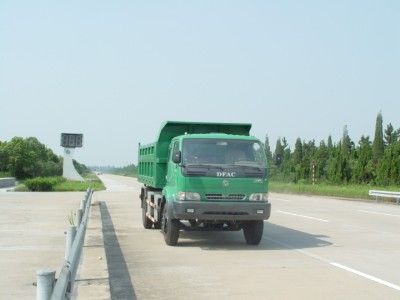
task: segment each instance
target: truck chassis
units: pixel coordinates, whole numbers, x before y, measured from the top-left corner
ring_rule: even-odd
[[[141,189],[140,197],[141,203],[143,225],[145,229],[161,229],[167,244],[173,246],[177,244],[180,230],[191,231],[239,231],[243,229],[245,239],[248,244],[253,245],[258,245],[260,242],[262,237],[264,224],[263,219],[257,220],[233,219],[241,217],[240,215],[234,215],[226,216],[221,219],[221,217],[214,219],[190,219],[177,219],[167,210],[167,203],[164,198],[161,190],[151,189],[146,187]]]

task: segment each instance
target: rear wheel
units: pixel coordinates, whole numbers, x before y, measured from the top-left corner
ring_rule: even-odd
[[[147,205],[148,205],[145,199],[141,201],[143,201],[142,210],[142,217],[143,227],[146,229],[151,229],[153,224],[151,220],[146,216],[147,209]]]
[[[256,220],[254,221],[248,221],[243,224],[243,230],[245,239],[248,245],[257,245],[260,243],[263,233],[264,224],[263,220]]]
[[[158,215],[158,221],[154,223],[154,228],[157,229],[161,229],[162,221],[160,217],[160,215]]]
[[[161,230],[164,236],[165,241],[167,245],[173,246],[177,245],[177,244],[179,237],[179,221],[176,219],[172,219],[167,216],[167,214],[166,209],[167,211],[166,205],[164,205],[162,215],[161,226]]]

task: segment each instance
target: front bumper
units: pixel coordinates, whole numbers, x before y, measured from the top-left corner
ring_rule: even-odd
[[[267,202],[226,202],[192,201],[173,201],[167,204],[171,206],[168,208],[169,217],[182,220],[192,220],[196,219],[201,220],[216,220],[220,221],[247,220],[267,220],[270,216],[271,204]]]

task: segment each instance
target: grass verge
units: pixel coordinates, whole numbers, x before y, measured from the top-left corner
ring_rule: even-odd
[[[21,183],[17,185],[14,190],[16,192],[29,192],[29,190],[27,186],[25,184]]]
[[[12,177],[10,173],[8,172],[6,172],[0,171],[0,178]]]
[[[71,191],[86,191],[90,187],[97,191],[101,190],[105,190],[105,186],[98,177],[94,174],[91,173],[84,176],[85,181],[75,181],[67,180],[61,177],[39,177],[31,179],[27,179],[16,187],[15,191],[56,191],[60,192]]]
[[[92,187],[95,191],[104,190],[105,190],[105,186],[103,184],[100,180],[94,180],[81,182],[79,181],[73,181],[67,180],[65,181],[60,183],[54,186],[54,191],[60,191],[58,192],[65,191],[85,191],[90,187]]]
[[[386,187],[382,187],[367,185],[331,185],[323,183],[319,183],[314,185],[307,183],[288,183],[271,181],[269,184],[269,191],[277,193],[289,193],[293,194],[316,195],[329,196],[347,198],[363,199],[367,199],[372,200],[373,198],[368,195],[369,190],[400,191],[400,187],[392,186]]]

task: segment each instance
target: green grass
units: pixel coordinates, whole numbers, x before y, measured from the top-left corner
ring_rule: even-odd
[[[10,173],[8,172],[6,172],[0,171],[0,178],[12,177]]]
[[[46,189],[41,188],[37,188],[37,184],[33,188],[38,190],[55,191],[59,192],[70,191],[86,191],[90,187],[97,191],[101,190],[105,190],[105,187],[98,177],[92,173],[88,173],[83,176],[85,180],[84,182],[78,181],[73,181],[64,179],[60,177],[40,177],[26,180],[26,181],[18,185],[15,190],[23,192],[31,190],[28,187],[32,186],[31,182],[36,183],[37,181],[42,182],[50,183],[50,190],[46,184]]]
[[[15,188],[14,191],[19,192],[29,192],[29,190],[27,186],[22,183],[18,184]]]
[[[92,187],[95,191],[104,190],[105,186],[103,184],[100,180],[92,181],[86,181],[82,182],[78,181],[72,181],[68,180],[54,186],[54,191],[59,191],[57,192],[66,191],[85,191],[90,187]]]
[[[309,183],[287,183],[271,181],[269,184],[269,189],[271,192],[282,193],[302,194],[309,195],[315,195],[330,196],[346,198],[365,199],[373,200],[373,197],[368,195],[369,190],[377,190],[396,191],[400,191],[400,186],[381,187],[369,185],[333,185],[322,183],[320,183],[313,185]]]
[[[94,181],[99,180],[98,176],[94,173],[87,173],[82,176],[85,180],[93,181],[94,179]]]
[[[64,177],[58,176],[55,176],[51,177],[37,177],[29,179],[24,180],[24,185],[31,191],[50,191],[54,190],[54,187],[59,184],[65,181]]]
[[[97,176],[96,174],[92,173],[87,173],[83,175],[83,176],[85,180],[84,182],[76,181],[66,180],[54,186],[54,191],[85,191],[90,187],[94,189],[95,191],[104,190],[106,189],[102,182],[101,181]]]

